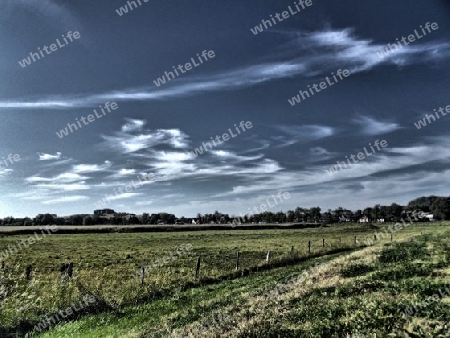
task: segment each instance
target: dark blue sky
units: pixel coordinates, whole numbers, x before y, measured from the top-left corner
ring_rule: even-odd
[[[49,212],[61,215],[91,212],[106,194],[115,196],[104,205],[122,212],[168,212],[188,216],[217,210],[234,214],[248,211],[280,191],[289,191],[291,198],[270,211],[288,210],[297,206],[331,208],[345,206],[353,209],[376,204],[404,203],[418,196],[432,194],[449,195],[445,186],[450,176],[448,117],[444,117],[418,130],[413,124],[435,109],[449,105],[450,7],[449,2],[436,0],[393,1],[381,0],[374,2],[313,0],[313,5],[257,35],[249,31],[264,20],[293,6],[295,1],[261,1],[254,3],[233,0],[225,2],[185,1],[148,2],[120,17],[116,12],[126,1],[98,1],[6,0],[0,19],[1,60],[0,65],[0,158],[19,153],[22,160],[0,170],[0,216],[21,216]],[[152,82],[175,66],[186,63],[204,50],[214,50],[216,57],[159,87]],[[317,84],[340,69],[348,69],[352,75],[292,107],[287,101],[310,85]],[[116,102],[119,108],[60,139],[55,133],[108,102]],[[253,128],[196,157],[189,153],[211,138],[222,135],[242,121],[251,121]],[[412,34],[427,23],[436,22],[440,28],[383,58],[376,53],[397,39]],[[80,38],[23,68],[18,63],[41,47],[48,46],[70,31],[80,33]],[[389,146],[331,176],[325,171],[376,141],[386,140]],[[146,173],[156,175],[143,186],[121,194],[116,191]]]

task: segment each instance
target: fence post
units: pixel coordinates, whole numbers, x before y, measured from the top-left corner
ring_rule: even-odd
[[[325,239],[323,239],[323,247],[325,247]]]
[[[311,251],[311,242],[309,239],[308,244],[308,252],[310,255]]]
[[[358,237],[354,236],[354,243],[356,246],[357,242],[357,238]]]
[[[141,285],[145,284],[144,283],[145,273],[145,268],[143,265],[141,268]]]
[[[268,251],[266,257],[266,263],[269,263],[270,257],[270,251]]]
[[[28,265],[26,268],[26,279],[28,282],[32,279],[31,278],[32,265]]]
[[[73,274],[73,268],[74,264],[73,263],[69,263],[67,267],[67,273],[69,278],[72,278]]]
[[[197,260],[196,273],[196,277],[198,280],[199,276],[201,263],[201,259],[199,256]]]
[[[61,263],[60,269],[61,277],[62,278],[63,278],[66,272],[67,267],[66,263]]]
[[[240,254],[241,253],[237,252],[236,265],[236,271],[240,270],[239,269],[239,266]]]

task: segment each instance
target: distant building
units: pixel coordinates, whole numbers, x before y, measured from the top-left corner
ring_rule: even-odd
[[[360,221],[358,222],[363,223],[369,223],[369,218],[366,216],[364,216],[358,220]]]
[[[428,219],[429,222],[430,220],[430,222],[435,220],[434,217],[435,216],[431,213],[427,213],[423,212],[420,214],[420,218],[424,219],[422,218]]]
[[[111,209],[102,209],[100,210],[94,210],[94,215],[114,215],[115,213],[115,211]]]

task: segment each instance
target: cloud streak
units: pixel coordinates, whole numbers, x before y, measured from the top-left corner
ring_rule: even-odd
[[[41,98],[0,101],[0,108],[17,109],[64,109],[78,107],[86,107],[107,101],[141,101],[164,100],[173,98],[190,96],[212,91],[231,90],[251,87],[255,85],[298,76],[310,77],[319,76],[340,67],[344,67],[350,70],[352,74],[364,72],[383,65],[392,65],[403,66],[434,61],[438,62],[447,59],[450,55],[450,43],[430,43],[405,47],[388,55],[383,60],[378,57],[377,52],[385,46],[366,39],[357,38],[351,28],[341,30],[329,30],[306,33],[298,33],[285,47],[282,57],[283,61],[273,61],[241,68],[213,75],[202,77],[193,77],[173,81],[172,87],[162,90],[149,86],[91,95],[57,95]],[[128,131],[132,128],[141,128],[134,120],[130,120],[123,130]],[[291,53],[290,61],[285,59]]]

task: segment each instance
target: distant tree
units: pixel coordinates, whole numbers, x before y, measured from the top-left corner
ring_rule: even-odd
[[[372,217],[376,222],[379,218],[380,204],[376,204],[372,210]]]
[[[314,207],[310,209],[311,217],[315,222],[319,221],[321,217],[321,208],[319,207]]]
[[[390,217],[397,221],[398,220],[402,218],[402,213],[404,209],[402,206],[395,203],[392,203],[390,207]]]
[[[435,200],[431,206],[431,210],[436,218],[442,220],[446,220],[450,219],[450,198],[442,197],[440,197]]]
[[[291,210],[289,210],[286,214],[286,221],[291,223],[294,222],[295,218],[295,212]]]
[[[51,225],[55,224],[55,219],[54,215],[50,214],[46,213],[48,214],[39,214],[35,217],[34,222],[38,225]]]
[[[93,225],[93,221],[92,217],[88,216],[87,216],[83,218],[83,224],[81,225]]]
[[[148,213],[143,213],[141,219],[141,223],[144,224],[149,224],[150,221],[150,217]]]

